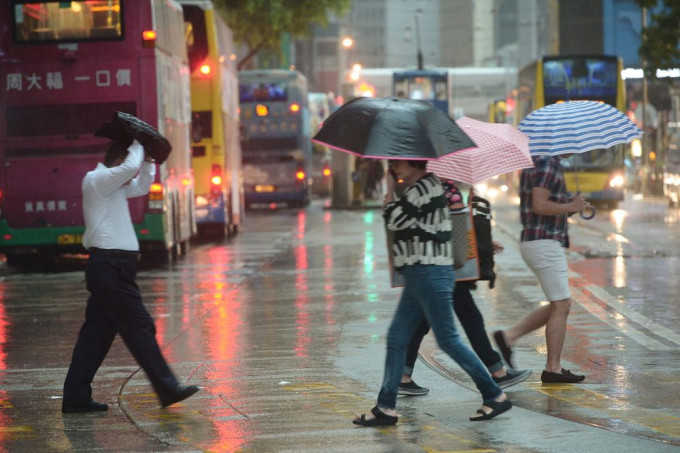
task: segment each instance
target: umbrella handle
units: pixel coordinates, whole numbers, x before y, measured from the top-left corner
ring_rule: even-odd
[[[596,213],[596,208],[593,206],[589,206],[589,207],[579,212],[580,217],[585,220],[588,220],[593,219]],[[589,210],[591,215],[587,215],[583,213],[588,211]],[[575,195],[580,195],[580,191],[577,191]]]
[[[588,220],[593,219],[596,213],[596,209],[593,205],[579,212],[581,218],[585,220]],[[586,215],[583,213],[589,210],[591,212],[590,215]]]

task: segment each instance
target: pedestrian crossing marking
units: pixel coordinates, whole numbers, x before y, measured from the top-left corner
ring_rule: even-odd
[[[556,399],[570,403],[582,408],[595,410],[606,415],[607,419],[619,419],[631,424],[635,424],[656,432],[676,438],[680,435],[680,417],[664,413],[658,410],[632,406],[625,400],[614,398],[571,384],[554,384],[546,385],[539,383],[527,383],[526,385],[534,390]]]

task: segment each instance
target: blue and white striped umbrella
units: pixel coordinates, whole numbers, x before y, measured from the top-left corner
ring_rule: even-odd
[[[629,143],[634,139],[642,136],[642,132],[638,126],[621,112],[610,105],[601,102],[591,101],[568,101],[549,105],[532,112],[520,122],[518,129],[529,136],[529,149],[531,155],[556,155],[574,153],[582,153],[597,149],[605,149],[621,143]]]

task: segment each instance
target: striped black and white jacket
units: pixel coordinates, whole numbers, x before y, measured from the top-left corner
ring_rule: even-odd
[[[393,233],[392,251],[395,269],[399,269],[405,266],[417,264],[430,265],[453,265],[451,242],[452,227],[444,190],[438,178],[433,173],[429,173],[405,190],[403,196],[385,205],[383,215],[387,229]]]

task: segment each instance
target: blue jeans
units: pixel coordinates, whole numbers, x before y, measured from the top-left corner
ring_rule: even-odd
[[[405,364],[407,348],[416,329],[424,316],[431,326],[439,347],[453,359],[471,377],[481,394],[485,403],[495,399],[501,395],[502,391],[494,381],[484,365],[474,352],[463,343],[454,325],[452,302],[452,292],[455,282],[452,266],[412,265],[400,269],[406,281],[395,315],[388,331],[384,378],[378,398],[377,405],[390,409],[395,409],[398,390]]]
[[[462,281],[456,283],[453,292],[453,309],[464,330],[472,348],[487,368],[490,373],[500,370],[505,366],[499,353],[493,349],[488,337],[485,326],[483,316],[476,305],[471,293],[474,282]],[[423,319],[414,334],[408,347],[404,374],[412,376],[419,349],[424,336],[431,330],[427,320]]]

